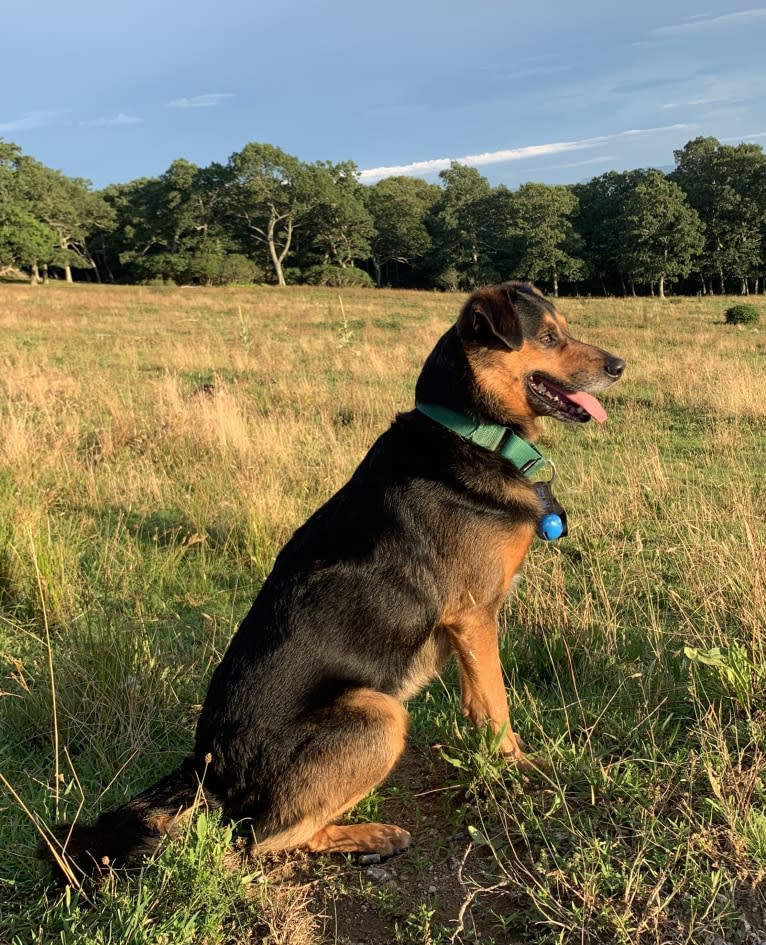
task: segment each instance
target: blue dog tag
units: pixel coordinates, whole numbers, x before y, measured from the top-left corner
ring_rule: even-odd
[[[537,525],[537,536],[543,540],[550,541],[566,536],[568,532],[566,512],[553,495],[550,482],[536,482],[534,487],[540,501],[542,513]]]

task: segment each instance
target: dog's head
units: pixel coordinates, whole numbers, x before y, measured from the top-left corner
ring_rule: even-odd
[[[607,415],[593,394],[610,386],[622,375],[625,365],[623,360],[601,349],[577,340],[570,335],[565,317],[530,283],[508,282],[476,290],[467,300],[457,321],[456,330],[471,371],[472,398],[476,407],[490,419],[516,428],[530,440],[537,435],[537,417],[548,415],[565,422],[584,423],[592,418],[602,422]]]

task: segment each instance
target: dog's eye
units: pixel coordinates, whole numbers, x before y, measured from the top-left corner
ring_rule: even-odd
[[[557,335],[550,333],[546,333],[545,335],[541,336],[539,340],[541,344],[545,347],[552,347],[556,345],[558,341]]]

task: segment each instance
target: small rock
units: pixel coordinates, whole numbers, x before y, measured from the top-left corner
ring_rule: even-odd
[[[385,883],[391,878],[391,874],[380,866],[369,866],[366,872],[368,878],[373,884],[378,885]]]
[[[358,859],[358,864],[363,865],[379,864],[381,861],[381,855],[378,853],[373,853],[369,854],[360,855]]]
[[[431,895],[435,895],[437,891],[437,887],[435,885],[431,885],[428,889],[428,894]]]

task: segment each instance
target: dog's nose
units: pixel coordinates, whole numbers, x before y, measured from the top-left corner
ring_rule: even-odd
[[[618,379],[622,374],[627,363],[622,359],[610,356],[606,360],[604,366],[605,372],[611,377]]]

